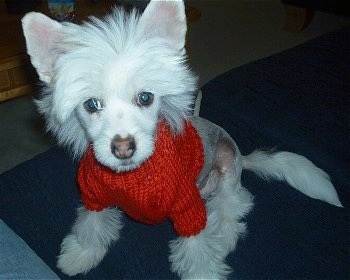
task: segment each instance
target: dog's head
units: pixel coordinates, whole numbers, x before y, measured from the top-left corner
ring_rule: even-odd
[[[155,130],[159,119],[167,121],[174,133],[181,132],[183,121],[192,106],[198,80],[187,67],[184,48],[186,32],[186,19],[183,1],[151,1],[142,15],[135,11],[127,12],[118,8],[103,19],[92,18],[81,26],[70,23],[58,23],[39,13],[29,13],[22,20],[28,53],[40,79],[45,85],[42,97],[37,102],[39,109],[46,117],[48,129],[56,136],[60,144],[70,146],[75,156],[80,157],[84,152],[89,144],[93,145],[96,158],[103,164],[117,171],[129,170],[136,167],[153,153]]]

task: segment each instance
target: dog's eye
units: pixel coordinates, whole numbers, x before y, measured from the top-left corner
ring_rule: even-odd
[[[154,97],[154,95],[150,92],[142,92],[138,94],[137,99],[137,105],[142,106],[148,106],[152,104]]]
[[[102,102],[99,100],[95,98],[91,98],[86,101],[85,101],[83,105],[85,110],[89,112],[90,113],[94,113],[103,109]]]

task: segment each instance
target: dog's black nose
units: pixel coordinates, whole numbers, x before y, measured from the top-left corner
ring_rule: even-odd
[[[136,149],[136,145],[135,140],[133,136],[128,136],[125,138],[121,137],[120,135],[116,135],[113,139],[111,143],[111,150],[113,155],[120,159],[127,159],[131,157],[134,153]]]

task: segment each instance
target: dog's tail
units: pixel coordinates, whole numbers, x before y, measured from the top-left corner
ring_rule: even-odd
[[[269,179],[284,180],[292,186],[306,195],[315,199],[322,200],[339,207],[342,207],[335,189],[330,180],[329,176],[321,169],[317,167],[310,161],[304,157],[294,153],[286,152],[266,152],[257,150],[243,157],[243,169],[250,170],[265,179]]]

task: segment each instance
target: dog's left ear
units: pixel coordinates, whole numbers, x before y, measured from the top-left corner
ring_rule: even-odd
[[[63,39],[64,33],[62,32],[63,26],[59,23],[40,13],[30,12],[23,17],[22,22],[23,30],[26,41],[27,52],[30,56],[32,64],[36,69],[39,76],[40,80],[48,84],[52,80],[54,73],[53,69],[55,62],[60,54],[56,45]]]
[[[182,0],[163,1],[157,0],[152,0],[148,5],[145,10],[141,17],[140,21],[144,26],[145,30],[149,35],[153,36],[157,36],[164,39],[168,42],[170,46],[177,50],[183,49],[185,45],[187,26],[186,21],[185,8],[184,4]]]

